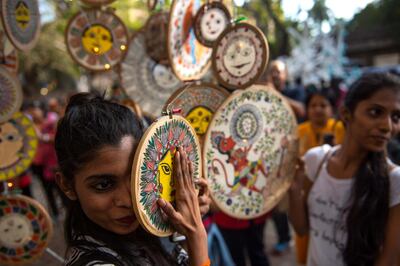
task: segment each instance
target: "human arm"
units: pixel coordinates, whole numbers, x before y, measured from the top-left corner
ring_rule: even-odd
[[[174,159],[174,180],[176,188],[175,200],[176,202],[176,209],[168,202],[162,199],[158,199],[158,203],[173,225],[177,232],[185,236],[190,261],[190,265],[195,266],[202,265],[209,260],[208,259],[207,234],[202,222],[200,210],[199,201],[192,177],[193,175],[193,169],[192,165],[188,160],[185,152],[179,147]]]
[[[306,114],[306,110],[304,105],[302,102],[294,100],[286,96],[283,96],[287,101],[291,107],[294,112],[296,116],[296,117],[301,118],[305,118]]]
[[[388,220],[386,228],[384,244],[383,245],[382,251],[375,265],[376,266],[387,266],[396,265],[397,260],[400,249],[400,203],[395,206],[391,208],[390,207]]]
[[[312,182],[308,179],[304,170],[304,162],[299,158],[294,180],[289,190],[289,213],[288,211],[289,218],[297,234],[301,236],[307,234],[309,230],[308,214],[307,207],[307,200],[309,192],[312,186]]]

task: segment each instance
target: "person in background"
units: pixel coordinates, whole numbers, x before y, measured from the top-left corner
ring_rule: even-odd
[[[386,156],[386,146],[391,137],[400,132],[400,78],[387,73],[378,73],[374,74],[366,74],[352,84],[346,96],[344,105],[339,112],[346,129],[343,144],[332,147],[328,144],[310,149],[304,156],[304,163],[299,160],[294,181],[289,191],[289,216],[294,228],[299,235],[309,234],[310,238],[307,261],[308,266],[374,265],[379,266],[388,266],[395,265],[400,249],[400,167],[392,163]]]
[[[334,111],[335,98],[329,89],[323,89],[323,90],[311,92],[307,97],[306,101],[307,119],[309,119],[298,126],[299,148],[299,155],[302,156],[310,149],[314,147],[324,145],[322,144],[337,145],[342,144],[345,133],[345,131],[343,123],[333,118],[333,109]],[[297,261],[298,265],[305,265],[307,257],[308,235],[301,237],[296,234],[295,239]]]

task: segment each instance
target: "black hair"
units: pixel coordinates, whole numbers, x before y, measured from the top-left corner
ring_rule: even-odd
[[[83,165],[93,159],[97,151],[106,145],[118,146],[124,136],[132,136],[135,142],[139,141],[143,134],[142,124],[135,114],[126,107],[106,100],[97,94],[91,93],[80,93],[71,97],[64,116],[59,122],[55,139],[55,146],[60,170],[64,177],[73,185],[75,175]],[[104,229],[97,225],[86,216],[78,200],[68,200],[67,213],[65,223],[65,237],[68,248],[78,245],[81,236],[90,236],[103,242],[118,253],[121,257],[132,265],[140,265],[143,260],[143,254],[146,254],[157,263],[162,265],[171,260],[162,248],[158,238],[146,233],[140,228],[128,237],[115,234]],[[153,252],[157,249],[161,252]],[[120,243],[130,243],[125,245]]]
[[[390,186],[388,165],[387,164],[385,152],[374,152],[370,151],[360,165],[355,175],[351,195],[351,200],[350,207],[346,209],[347,217],[345,223],[347,234],[347,240],[344,248],[342,252],[345,265],[352,266],[374,265],[382,249],[382,246],[385,239],[385,231],[388,219],[389,211],[389,190]],[[367,100],[377,92],[383,89],[392,89],[400,93],[400,79],[392,74],[384,73],[372,73],[365,74],[354,83],[349,89],[344,104],[348,111],[353,114],[360,101]]]
[[[335,95],[334,95],[332,90],[328,88],[324,88],[326,89],[317,90],[313,90],[307,94],[306,100],[305,103],[306,109],[308,109],[311,101],[313,98],[313,97],[317,96],[317,95],[322,97],[328,101],[332,108],[333,110],[335,107],[336,103]]]

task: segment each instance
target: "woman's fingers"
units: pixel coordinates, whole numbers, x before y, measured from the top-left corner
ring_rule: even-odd
[[[189,180],[190,176],[188,165],[188,162],[186,153],[181,146],[179,149],[181,157],[181,158],[182,176],[184,180],[183,181],[184,185],[185,183],[186,188],[189,188],[190,184],[191,186],[191,181]]]
[[[179,190],[183,188],[184,186],[182,174],[181,163],[181,153],[179,147],[175,154],[174,159],[174,167],[173,172],[174,182],[176,186],[176,189]]]
[[[162,210],[166,215],[170,221],[174,224],[178,223],[179,222],[181,217],[182,217],[179,213],[175,211],[174,207],[168,202],[161,198],[157,200],[158,205],[160,206]]]

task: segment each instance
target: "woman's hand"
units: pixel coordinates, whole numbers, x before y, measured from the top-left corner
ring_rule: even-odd
[[[199,188],[199,193],[198,198],[200,210],[201,215],[203,216],[208,213],[208,212],[210,209],[210,205],[211,201],[209,193],[208,186],[206,179],[202,178],[199,179],[195,181],[196,184]]]
[[[186,154],[182,148],[179,148],[175,154],[174,161],[173,175],[176,192],[175,193],[176,211],[170,203],[162,199],[157,200],[159,205],[167,216],[177,232],[186,236],[187,240],[188,249],[191,265],[201,265],[208,259],[207,242],[207,235],[201,219],[199,200],[193,179],[193,168],[191,163],[187,158]],[[205,183],[200,181],[201,184]]]

